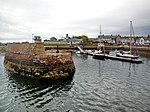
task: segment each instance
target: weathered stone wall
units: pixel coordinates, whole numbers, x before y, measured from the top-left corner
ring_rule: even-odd
[[[5,53],[6,49],[6,45],[1,45],[0,48],[0,54],[3,53]]]
[[[40,43],[34,44],[30,44],[26,43],[28,44],[9,44],[7,47],[7,51],[5,55],[5,57],[4,64],[7,69],[14,72],[28,76],[39,78],[56,79],[63,77],[69,77],[73,75],[75,71],[75,67],[72,58],[71,53],[68,52],[64,53],[59,53],[45,52],[44,45],[45,44]]]
[[[27,43],[23,44],[17,43],[19,44],[8,44],[6,50],[8,53],[12,53],[25,54],[35,55],[45,53],[44,44],[42,43]]]
[[[44,54],[45,52],[44,45],[42,43],[32,44],[26,43],[24,44],[8,44],[6,48],[6,53],[5,58],[9,61],[20,64],[28,65],[28,66],[30,65],[31,66],[33,65],[33,61],[36,55]]]

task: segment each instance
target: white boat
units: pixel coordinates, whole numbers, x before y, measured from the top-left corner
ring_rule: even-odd
[[[120,55],[120,57],[116,55],[120,53],[120,52],[116,50],[114,51],[110,51],[108,55],[105,55],[105,59],[109,59],[121,61],[125,62],[138,63],[136,64],[143,63],[143,61],[138,58],[136,58],[134,57],[133,59],[132,55],[128,54],[126,54],[126,57],[121,57]],[[127,56],[128,56],[128,57],[127,58]]]
[[[116,60],[125,61],[136,63],[142,63],[142,60],[139,59],[139,56],[131,54],[131,47],[132,49],[131,45],[131,41],[130,44],[130,51],[117,51],[119,50],[111,51],[108,56],[107,54],[106,57],[107,58]],[[132,22],[130,23],[131,25],[133,31],[133,29]],[[130,36],[131,38],[131,34],[130,32]]]
[[[96,50],[94,51],[90,50],[86,50],[87,54],[92,56],[96,54],[101,54],[103,52],[100,50]]]
[[[80,51],[76,51],[76,54],[81,54],[81,52]]]
[[[117,55],[115,56],[120,57],[129,58],[136,59],[140,57],[138,56],[134,56],[136,55],[129,54],[122,52],[123,53],[119,52],[115,54]]]
[[[140,57],[136,55],[132,55],[131,52],[132,47],[131,44],[131,40],[130,42],[130,51],[123,51],[116,53],[116,56],[121,57],[127,58],[136,59]],[[132,39],[132,32],[134,37],[135,39],[134,31],[132,23],[132,21],[130,21],[130,36]]]
[[[104,61],[105,57],[105,54],[100,50],[95,50],[95,52],[93,54],[93,58],[98,59],[103,59]]]
[[[86,50],[87,54],[89,55],[93,55],[93,51],[91,50]]]
[[[92,53],[95,54],[102,54],[102,51],[100,50],[96,50]]]

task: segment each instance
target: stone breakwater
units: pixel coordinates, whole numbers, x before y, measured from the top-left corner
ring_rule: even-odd
[[[61,52],[57,53],[45,51],[43,43],[37,43],[31,44],[28,43],[24,44],[11,44],[7,45],[5,57],[4,62],[5,67],[10,71],[15,72],[15,73],[31,77],[41,79],[58,79],[62,78],[71,77],[73,76],[75,71],[75,67],[73,62],[72,57],[70,52]]]

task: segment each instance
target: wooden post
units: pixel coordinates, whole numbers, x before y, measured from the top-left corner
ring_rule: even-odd
[[[57,44],[57,49],[56,53],[59,53],[58,46]]]

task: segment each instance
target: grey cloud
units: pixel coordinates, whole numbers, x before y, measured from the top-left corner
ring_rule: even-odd
[[[101,23],[101,25],[103,34],[114,34],[129,35],[129,21],[133,21],[134,30],[136,35],[145,35],[150,34],[150,6],[149,8],[150,1],[148,0],[125,0],[124,4],[121,6],[109,12],[108,12],[103,16],[96,17],[92,17],[85,19],[81,19],[77,21],[75,20],[71,22],[66,22],[67,25],[61,26],[57,26],[51,29],[50,30],[46,35],[48,35],[52,32],[53,35],[53,31],[58,33],[56,35],[64,34],[68,33],[72,35],[81,34],[92,34],[97,37],[99,33],[99,28]],[[32,32],[32,28],[36,29],[38,27],[42,28],[46,27],[49,29],[51,25],[52,22],[53,24],[52,18],[55,14],[52,11],[59,7],[54,6],[58,4],[56,4],[52,3],[54,2],[50,0],[29,0],[31,1],[23,0],[1,0],[0,3],[0,33],[5,35],[0,35],[0,40],[4,40],[6,36],[8,40],[11,39],[18,39],[21,37],[26,39],[30,38]],[[11,12],[12,9],[16,9],[20,11],[21,15],[16,15],[19,20],[19,21],[15,19],[15,18]],[[7,33],[11,35],[11,37],[7,37]],[[61,9],[59,9],[61,13],[65,14],[65,12],[61,12]],[[59,23],[59,19],[63,18],[64,17],[60,17],[58,20]],[[91,8],[97,8],[92,6],[91,6]],[[84,12],[83,10],[83,14],[84,16]]]
[[[102,33],[107,34],[114,34],[129,35],[129,29],[130,21],[134,21],[133,22],[134,29],[137,35],[146,35],[150,33],[150,11],[150,6],[149,8],[150,1],[148,0],[134,0],[131,2],[132,1],[127,1],[125,5],[124,3],[124,6],[120,7],[119,8],[114,10],[111,12],[107,13],[107,16],[94,18],[92,19],[90,18],[85,20],[77,21],[71,24],[75,24],[77,26],[75,27],[83,30],[83,28],[85,32],[93,32],[97,33],[99,29],[99,25],[101,24],[102,28]]]

